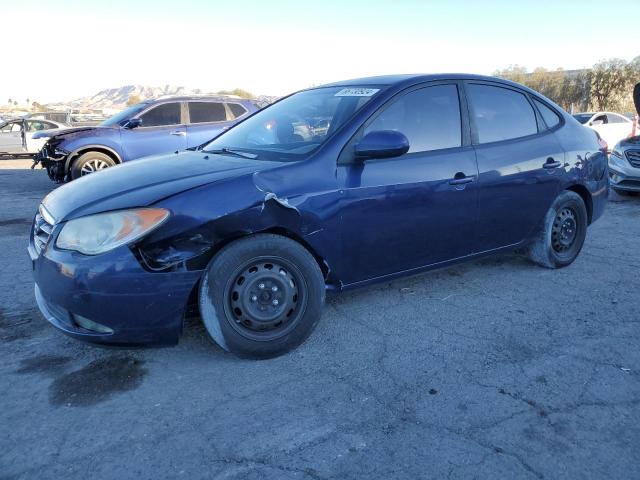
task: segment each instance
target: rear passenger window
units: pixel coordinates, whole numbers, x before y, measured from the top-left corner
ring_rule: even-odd
[[[141,118],[143,127],[176,125],[181,123],[180,104],[178,103],[168,103],[166,104],[158,105],[142,115]]]
[[[408,153],[442,149],[461,146],[461,122],[458,92],[456,85],[438,85],[413,91],[403,96],[388,107],[366,128],[365,133],[377,130],[396,130],[408,137],[410,148]]]
[[[193,123],[219,122],[226,121],[226,111],[223,104],[218,102],[189,102],[189,108],[190,122]]]
[[[467,84],[467,90],[477,131],[479,143],[488,143],[516,138],[534,134],[538,131],[535,113],[525,95],[509,89],[492,86],[476,84]]]
[[[247,113],[247,109],[243,106],[239,104],[235,103],[230,103],[226,104],[228,105],[232,113],[234,118],[237,118]]]
[[[541,102],[534,98],[534,101],[548,128],[552,128],[560,123],[560,119],[558,115],[550,108]]]

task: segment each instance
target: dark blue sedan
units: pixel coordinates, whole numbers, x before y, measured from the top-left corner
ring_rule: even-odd
[[[242,119],[259,109],[253,100],[225,97],[196,96],[192,97],[167,97],[144,101],[128,108],[96,126],[69,128],[58,132],[50,138],[35,158],[36,162],[40,162],[52,180],[59,182],[70,180],[131,160],[147,156],[195,147],[210,140]],[[46,133],[33,135],[38,138]]]
[[[558,268],[572,264],[582,248],[589,225],[604,212],[608,187],[606,145],[550,100],[523,86],[496,78],[466,75],[408,75],[368,78],[341,82],[298,92],[245,119],[203,147],[124,164],[67,184],[47,195],[36,214],[30,244],[38,306],[51,323],[74,338],[105,344],[172,344],[180,338],[186,306],[196,302],[209,334],[221,347],[244,357],[269,357],[288,351],[305,340],[320,318],[326,290],[346,290],[498,252],[520,250],[543,267]]]

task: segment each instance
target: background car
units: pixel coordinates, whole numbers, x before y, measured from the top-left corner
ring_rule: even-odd
[[[609,112],[587,112],[572,115],[574,118],[584,125],[597,131],[604,140],[606,141],[610,148],[621,140],[627,138],[632,134],[633,126],[633,121],[621,114]]]
[[[96,126],[73,128],[59,132],[49,140],[36,158],[47,170],[49,177],[56,182],[74,179],[124,162],[155,154],[167,153],[195,147],[212,139],[223,131],[259,109],[253,101],[239,98],[198,96],[194,97],[166,97],[142,102],[128,108]]]
[[[27,118],[27,119],[20,118],[7,121],[0,124],[0,154],[35,154],[39,152],[49,137],[62,130],[69,127],[68,125],[50,120],[34,119]],[[33,138],[35,134],[39,134],[37,138]]]
[[[622,140],[615,145],[609,158],[609,167],[610,185],[619,195],[637,195],[640,191],[640,131],[638,131],[638,125],[636,125],[636,135],[632,137]],[[636,120],[640,115],[640,82],[634,86],[633,96],[637,113]]]

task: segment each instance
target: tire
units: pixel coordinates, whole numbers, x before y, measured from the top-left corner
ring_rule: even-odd
[[[94,172],[117,165],[113,158],[108,155],[101,152],[94,151],[90,151],[83,154],[74,161],[70,169],[71,177],[73,180]]]
[[[614,188],[612,189],[616,192],[615,193],[621,196],[634,196],[638,195],[638,192],[625,190],[616,188]]]
[[[588,223],[587,211],[583,200],[577,193],[570,191],[564,191],[556,199],[546,214],[536,236],[526,250],[527,255],[534,263],[547,268],[560,268],[570,265],[577,257],[581,250],[585,240]]]
[[[199,296],[200,312],[205,326],[212,339],[224,349],[244,358],[268,358],[282,355],[303,343],[313,330],[320,319],[325,296],[325,285],[322,273],[314,257],[300,244],[288,238],[272,234],[258,234],[235,241],[224,247],[210,262],[201,281]]]

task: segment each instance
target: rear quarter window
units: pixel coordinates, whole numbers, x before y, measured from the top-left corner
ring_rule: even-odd
[[[534,102],[539,111],[542,116],[547,127],[551,129],[560,123],[560,118],[556,112],[546,105],[540,101],[534,98]]]
[[[476,84],[467,84],[468,99],[472,107],[472,114],[476,129],[479,143],[487,143],[512,139],[534,134],[538,132],[536,117],[534,110],[524,94],[511,89],[488,85]]]
[[[238,118],[242,116],[247,113],[247,109],[242,105],[237,103],[229,103],[227,104],[232,113],[234,118]]]

